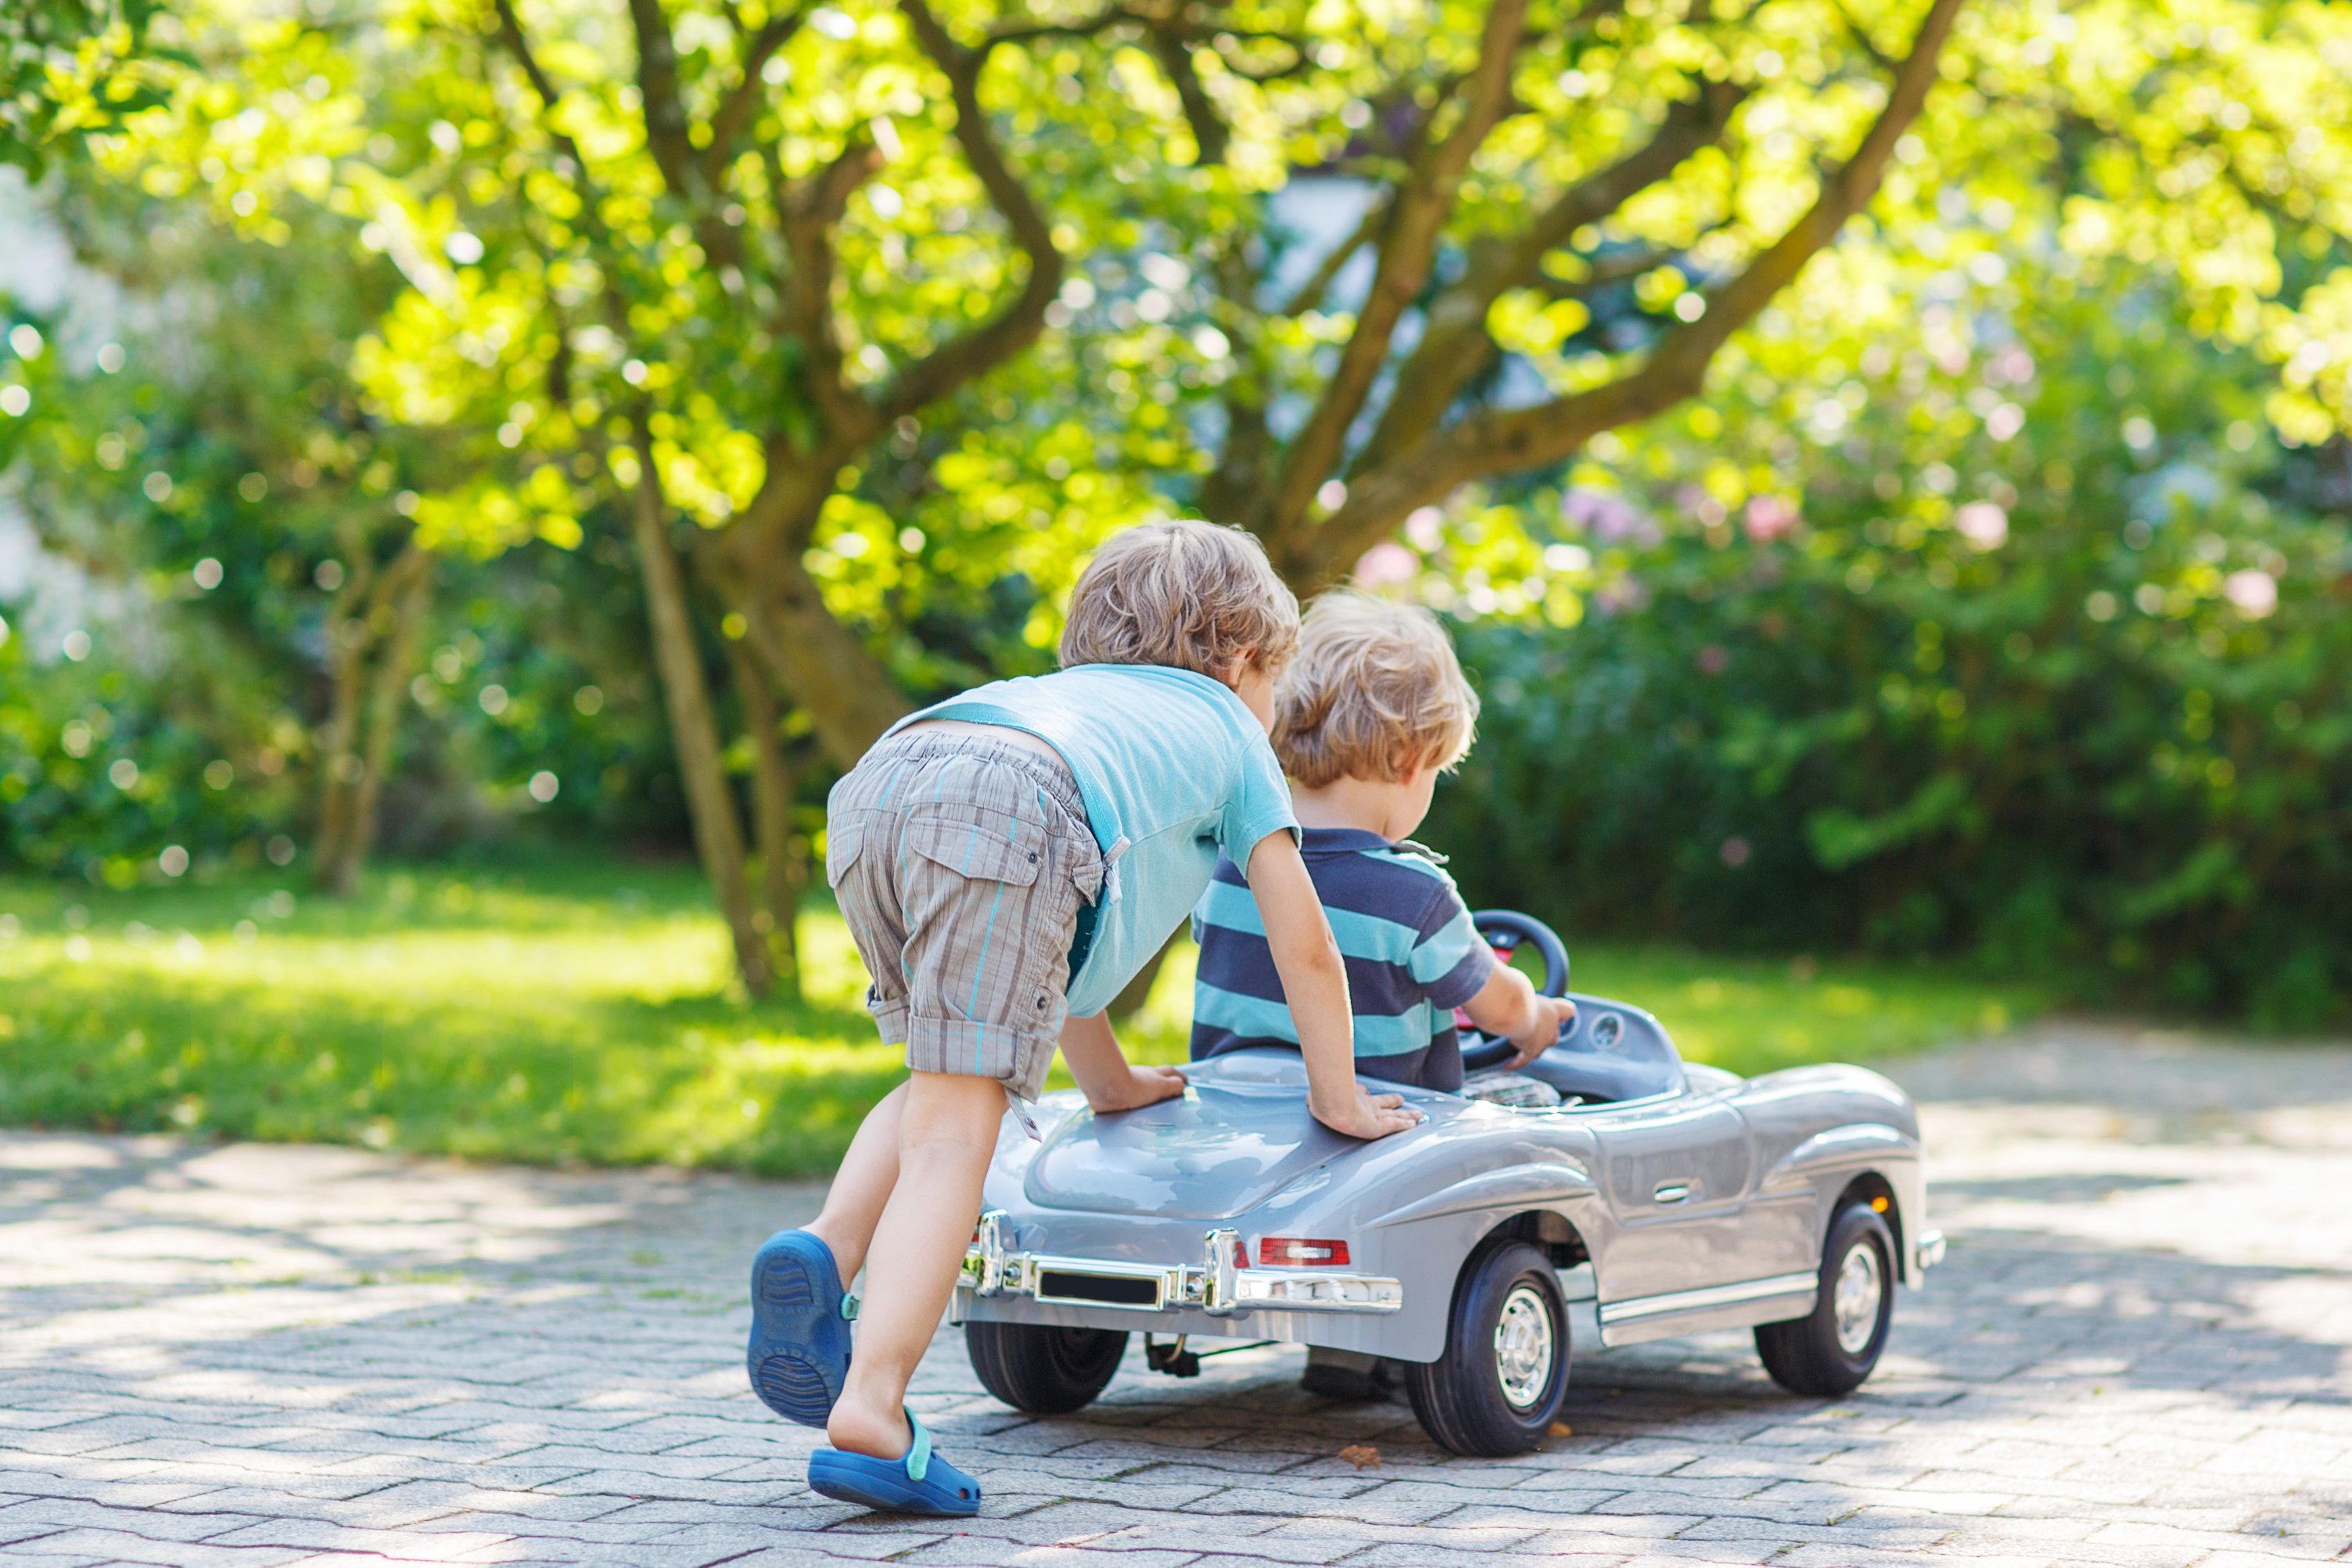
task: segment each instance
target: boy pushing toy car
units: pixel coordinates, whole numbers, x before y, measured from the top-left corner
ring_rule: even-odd
[[[1428,812],[1436,776],[1455,765],[1470,746],[1478,706],[1443,629],[1426,610],[1331,592],[1308,608],[1297,656],[1276,687],[1272,745],[1287,776],[1302,834],[1300,853],[1347,964],[1357,1074],[1450,1092],[1462,1087],[1465,1071],[1453,1012],[1518,1049],[1510,1067],[1524,1065],[1553,1044],[1576,1011],[1572,1001],[1538,996],[1528,978],[1496,961],[1436,856],[1409,839]],[[1190,1051],[1195,1061],[1246,1047],[1301,1044],[1280,969],[1237,865],[1221,859],[1193,918],[1200,948]],[[1306,1385],[1318,1392],[1360,1396],[1380,1389],[1370,1358],[1318,1351],[1311,1354]]]
[[[980,1210],[982,1183],[1007,1105],[1025,1121],[1058,1043],[1091,1107],[1107,1112],[1149,1104],[1183,1091],[1181,1070],[1131,1067],[1101,1012],[1185,916],[1222,858],[1255,908],[1272,971],[1293,1001],[1314,1115],[1337,1131],[1371,1139],[1415,1124],[1396,1095],[1370,1096],[1356,1083],[1347,972],[1300,852],[1290,798],[1268,741],[1275,682],[1297,645],[1297,605],[1248,535],[1200,522],[1175,522],[1131,529],[1104,545],[1075,589],[1056,674],[993,682],[896,726],[835,789],[827,805],[827,876],[873,981],[867,1003],[887,1042],[905,1044],[910,1080],[877,1103],[858,1130],[816,1221],[770,1239],[754,1260],[749,1370],[755,1391],[773,1409],[831,1437],[810,1459],[810,1485],[825,1495],[899,1511],[961,1516],[978,1511],[980,1485],[940,1457],[902,1400],[947,1302]],[[853,1362],[845,1283],[864,1267],[866,1286]]]

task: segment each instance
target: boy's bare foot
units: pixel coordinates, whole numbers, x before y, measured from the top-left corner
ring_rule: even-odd
[[[1344,1134],[1366,1140],[1375,1139],[1418,1125],[1423,1118],[1418,1112],[1403,1109],[1401,1094],[1370,1095],[1359,1084],[1354,1086],[1352,1102],[1328,1108],[1314,1104],[1310,1098],[1310,1113],[1323,1124]]]
[[[906,1455],[913,1438],[902,1408],[873,1409],[855,1404],[846,1392],[832,1411],[827,1427],[828,1440],[835,1449],[893,1461]]]
[[[1123,1074],[1116,1077],[1108,1086],[1087,1095],[1090,1108],[1097,1113],[1108,1113],[1140,1107],[1177,1096],[1184,1091],[1187,1082],[1183,1070],[1176,1067],[1128,1065]]]

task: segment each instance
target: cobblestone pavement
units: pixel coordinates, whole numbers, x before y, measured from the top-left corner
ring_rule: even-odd
[[[1129,1367],[1097,1407],[1072,1419],[1020,1418],[981,1395],[953,1336],[943,1336],[914,1402],[991,1496],[982,1518],[950,1526],[877,1519],[812,1497],[801,1483],[812,1435],[767,1415],[743,1386],[741,1275],[757,1239],[811,1211],[814,1189],[659,1174],[575,1175],[405,1162],[349,1150],[0,1134],[0,1560],[11,1564],[609,1563],[654,1567],[852,1562],[1115,1568],[1560,1563],[2243,1564],[2352,1559],[2352,1048],[2224,1049],[2083,1027],[2058,1027],[1897,1064],[1927,1109],[1935,1218],[1953,1235],[1947,1265],[1901,1304],[1890,1355],[1871,1385],[1840,1403],[1786,1397],[1767,1382],[1739,1333],[1644,1346],[1578,1362],[1562,1437],[1513,1462],[1458,1460],[1432,1448],[1402,1405],[1334,1406],[1297,1391],[1298,1352],[1234,1354],[1183,1384]],[[1376,1446],[1381,1463],[1361,1471],[1337,1457],[1349,1444]]]

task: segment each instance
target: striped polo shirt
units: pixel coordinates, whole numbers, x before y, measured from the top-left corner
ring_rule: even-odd
[[[1452,1011],[1483,988],[1496,965],[1449,876],[1428,851],[1362,830],[1307,828],[1302,831],[1302,855],[1346,964],[1359,1073],[1444,1091],[1459,1088],[1463,1072]],[[1237,866],[1222,858],[1192,919],[1200,945],[1190,1056],[1197,1061],[1246,1046],[1299,1043],[1255,903]]]

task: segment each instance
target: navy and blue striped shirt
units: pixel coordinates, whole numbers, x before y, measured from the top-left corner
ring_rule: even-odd
[[[1451,878],[1427,853],[1363,830],[1307,828],[1302,833],[1301,852],[1346,964],[1359,1073],[1450,1092],[1462,1082],[1460,1051],[1451,1013],[1484,988],[1496,963],[1475,929]],[[1193,1061],[1247,1046],[1299,1044],[1255,900],[1235,863],[1222,857],[1192,920],[1200,949],[1191,1044]]]

